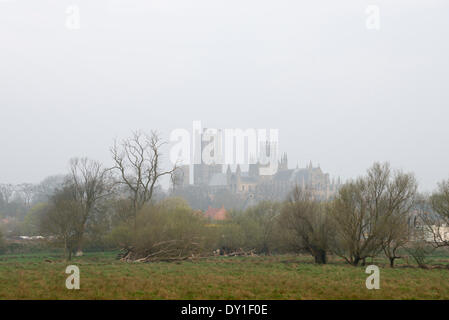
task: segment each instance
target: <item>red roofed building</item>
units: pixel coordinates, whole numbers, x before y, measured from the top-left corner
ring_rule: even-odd
[[[210,206],[209,206],[207,211],[205,211],[204,216],[212,220],[225,220],[228,218],[226,209],[225,209],[223,205],[221,208],[213,208]]]

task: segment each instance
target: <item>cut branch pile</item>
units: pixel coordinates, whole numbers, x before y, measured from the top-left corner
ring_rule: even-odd
[[[171,240],[167,241],[164,241],[153,244],[150,248],[140,249],[142,248],[131,247],[123,249],[123,253],[119,254],[120,261],[131,262],[167,262],[174,261],[193,260],[200,257],[201,249],[200,243],[195,241],[187,242],[184,240]]]
[[[228,257],[239,256],[257,256],[257,254],[255,254],[255,249],[250,250],[246,251],[241,248],[239,250],[229,253],[225,253],[224,256],[230,256]]]

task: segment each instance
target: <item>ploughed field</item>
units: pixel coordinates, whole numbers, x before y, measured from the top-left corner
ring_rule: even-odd
[[[0,299],[449,299],[449,269],[441,267],[427,270],[405,265],[400,259],[396,268],[390,268],[385,260],[380,259],[367,262],[380,267],[380,290],[367,290],[365,283],[368,276],[365,272],[365,267],[353,267],[332,256],[330,263],[322,266],[313,264],[309,257],[284,255],[276,256],[236,257],[213,257],[193,262],[125,263],[116,259],[116,251],[105,253],[88,253],[67,263],[57,254],[47,253],[0,256]],[[68,265],[77,265],[80,270],[80,290],[67,290],[65,283],[69,275],[64,272]],[[449,257],[432,257],[432,263],[443,266],[449,264]]]

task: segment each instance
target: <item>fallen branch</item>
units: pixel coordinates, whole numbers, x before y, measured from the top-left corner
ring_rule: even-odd
[[[244,251],[243,249],[238,249],[240,250],[230,253],[224,254],[224,256],[230,256],[228,257],[239,256],[258,256],[255,253],[255,249],[252,249],[248,251]]]

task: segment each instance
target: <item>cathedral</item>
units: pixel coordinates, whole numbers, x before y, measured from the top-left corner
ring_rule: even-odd
[[[177,194],[191,200],[190,202],[195,203],[194,207],[206,207],[218,195],[225,195],[236,202],[243,202],[245,208],[263,200],[276,201],[284,201],[296,186],[310,190],[315,198],[322,200],[328,200],[335,195],[341,184],[340,178],[331,180],[329,174],[323,172],[319,165],[314,167],[311,162],[305,168],[301,168],[297,165],[295,169],[289,169],[287,154],[284,153],[277,162],[277,169],[271,174],[267,175],[265,169],[269,166],[253,161],[244,167],[239,165],[233,166],[213,163],[207,164],[201,161],[191,167],[187,165],[180,167],[172,179],[172,186],[173,190],[177,189]],[[219,136],[215,141],[219,155],[222,156],[222,140]],[[272,145],[266,143],[264,152],[269,156]],[[193,168],[193,184],[190,183],[190,172]],[[207,199],[203,202],[199,201],[204,194]],[[201,152],[207,145],[201,142]],[[218,196],[223,201],[223,196]],[[217,204],[221,206],[222,202]]]
[[[310,190],[315,197],[322,200],[327,200],[331,198],[335,195],[341,184],[340,178],[331,180],[329,174],[323,172],[319,165],[315,167],[311,163],[304,168],[289,169],[287,154],[283,154],[278,164],[278,168],[276,173],[272,175],[260,175],[261,164],[248,164],[246,171],[242,171],[241,166],[237,165],[233,171],[229,165],[223,171],[223,165],[215,164],[210,165],[202,164],[194,165],[193,185],[206,191],[212,195],[218,192],[226,190],[247,200],[250,204],[254,204],[262,200],[281,201],[286,199],[295,186]],[[190,174],[189,166],[182,166],[177,180],[179,186],[185,187],[189,186]]]

